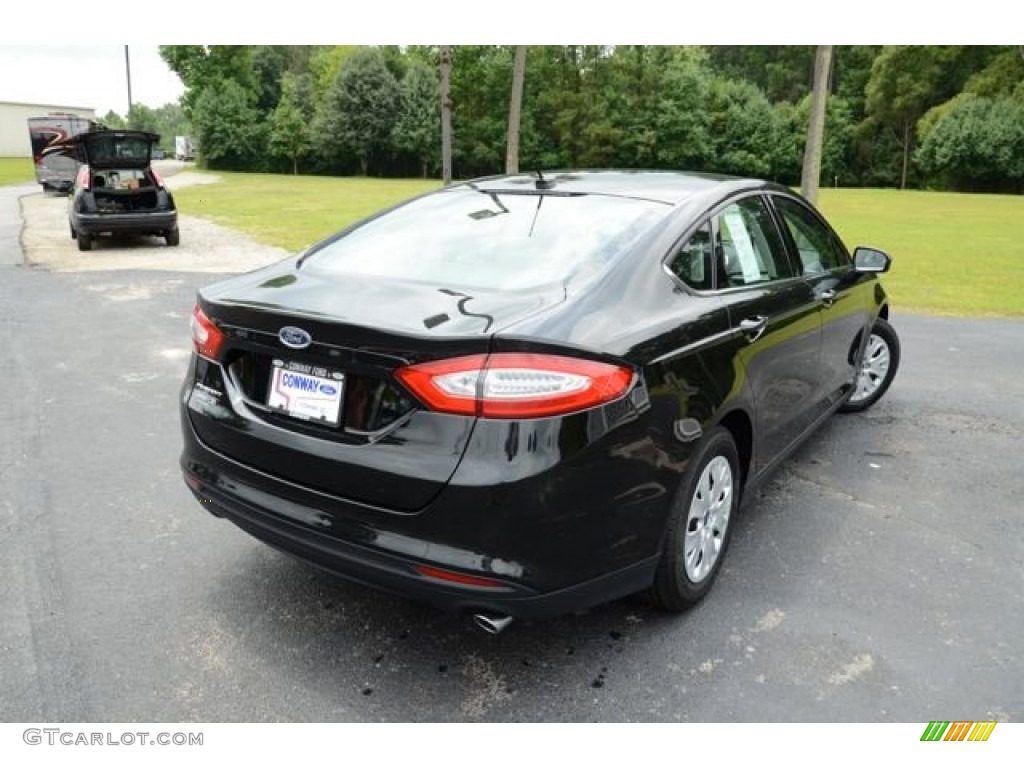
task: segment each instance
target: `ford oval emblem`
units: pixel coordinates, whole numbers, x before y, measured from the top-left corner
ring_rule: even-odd
[[[291,326],[287,326],[280,329],[279,336],[281,343],[290,348],[295,349],[306,349],[312,342],[312,338],[310,334],[303,329]]]
[[[337,388],[329,384],[323,383],[319,385],[319,390],[324,394],[330,396],[334,396],[338,392]]]

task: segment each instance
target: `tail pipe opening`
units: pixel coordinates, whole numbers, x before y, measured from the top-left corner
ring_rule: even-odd
[[[472,615],[473,624],[484,632],[492,635],[496,635],[500,633],[512,623],[514,617],[508,616],[494,615],[482,613],[476,613]]]

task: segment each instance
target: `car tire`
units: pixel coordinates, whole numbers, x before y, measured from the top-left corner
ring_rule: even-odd
[[[710,431],[691,463],[691,467],[673,506],[664,540],[662,552],[650,593],[652,602],[660,609],[676,612],[682,611],[699,602],[709,591],[722,565],[729,541],[741,494],[741,478],[738,451],[730,432],[721,426]]]
[[[869,408],[883,396],[891,384],[898,370],[901,352],[899,339],[893,327],[883,318],[877,318],[874,325],[858,370],[858,374],[848,400],[839,408],[843,412],[849,413],[863,411]]]
[[[77,239],[77,243],[79,251],[90,251],[92,248],[92,237],[85,233],[79,233]]]
[[[167,246],[178,246],[180,241],[180,234],[179,230],[176,226],[174,229],[170,230],[165,233],[165,239]]]

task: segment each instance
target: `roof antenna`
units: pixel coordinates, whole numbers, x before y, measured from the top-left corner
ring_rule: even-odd
[[[554,186],[554,182],[545,180],[542,173],[539,169],[535,171],[537,176],[537,180],[535,183],[535,188],[539,190],[543,190],[552,188]]]

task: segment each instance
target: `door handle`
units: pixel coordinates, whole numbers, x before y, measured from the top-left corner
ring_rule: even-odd
[[[835,301],[838,295],[836,291],[832,289],[824,291],[819,295],[820,300],[827,306],[831,306]]]
[[[746,318],[740,322],[739,326],[740,330],[750,342],[757,340],[763,333],[766,328],[767,322],[767,318],[763,316],[755,316]]]

